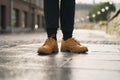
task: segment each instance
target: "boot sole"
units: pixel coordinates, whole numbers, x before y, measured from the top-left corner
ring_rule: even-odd
[[[58,50],[55,50],[49,53],[45,52],[37,52],[39,56],[40,55],[48,55],[57,54],[58,52]]]
[[[88,50],[84,51],[75,51],[67,49],[61,49],[61,52],[65,52],[76,53],[84,53],[88,52]]]

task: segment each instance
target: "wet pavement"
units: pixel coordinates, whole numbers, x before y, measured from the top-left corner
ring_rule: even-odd
[[[43,56],[39,56],[36,52],[38,47],[43,44],[43,43],[45,39],[46,38],[45,33],[37,34],[32,34],[28,36],[29,35],[24,35],[24,39],[22,36],[18,38],[14,36],[7,35],[7,37],[6,43],[2,43],[0,49],[0,80],[120,80],[120,39],[106,34],[106,33],[99,31],[79,30],[75,30],[74,33],[74,37],[84,45],[88,46],[89,50],[87,54],[81,54],[60,52],[59,50],[59,53],[55,55]],[[61,32],[58,32],[58,36],[59,48],[62,36]],[[6,46],[8,42],[11,45],[13,45],[15,41],[18,41],[17,45],[13,46],[3,47]],[[1,37],[2,37],[1,41],[4,41],[4,37],[5,38],[3,34]],[[29,37],[25,39],[25,36]],[[29,41],[28,42],[28,43],[25,42]]]

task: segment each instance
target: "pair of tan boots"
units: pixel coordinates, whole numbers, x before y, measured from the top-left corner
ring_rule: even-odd
[[[61,47],[61,52],[68,52],[81,53],[86,53],[88,50],[88,48],[84,46],[83,46],[73,38],[70,38],[66,40],[62,40]],[[54,53],[58,53],[59,49],[58,50],[58,45],[57,40],[53,39],[55,38],[49,37],[51,38],[48,38],[42,46],[38,48],[38,53],[41,55],[49,55]]]

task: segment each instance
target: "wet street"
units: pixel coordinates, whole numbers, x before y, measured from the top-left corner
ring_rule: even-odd
[[[74,38],[78,40],[81,44],[88,46],[89,50],[87,54],[66,53],[62,52],[59,51],[59,53],[55,55],[43,56],[38,55],[36,52],[37,52],[37,48],[42,45],[46,38],[46,33],[44,32],[38,33],[34,33],[12,34],[0,35],[0,80],[120,80],[120,38],[114,37],[116,36],[111,36],[105,33],[105,32],[93,30],[74,30]],[[60,48],[62,37],[62,35],[60,31],[58,31],[58,40],[59,46]]]

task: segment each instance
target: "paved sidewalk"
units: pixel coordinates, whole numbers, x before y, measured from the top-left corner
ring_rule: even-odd
[[[42,45],[46,37],[45,38],[45,33],[42,33],[40,36],[41,41],[38,44],[39,39],[34,37],[36,39],[35,44],[33,40],[31,43],[29,43],[19,44],[15,46],[3,47],[3,44],[0,48],[0,80],[120,80],[120,39],[106,34],[104,32],[98,31],[92,30],[94,31],[84,30],[75,30],[74,33],[75,38],[76,38],[83,44],[87,46],[88,46],[89,50],[88,54],[81,54],[69,53],[65,53],[59,52],[59,53],[55,55],[45,56],[38,56],[36,52],[37,48],[41,45]],[[59,46],[60,48],[60,43],[62,36],[61,32],[58,32],[58,38]],[[8,43],[9,41],[9,40],[15,42],[12,40],[12,36],[9,36]],[[19,37],[20,39],[17,38],[18,41],[22,41],[23,40]],[[37,34],[30,34],[33,35],[39,35]],[[26,41],[29,41],[28,37]],[[29,38],[31,37],[29,36],[28,36]]]

